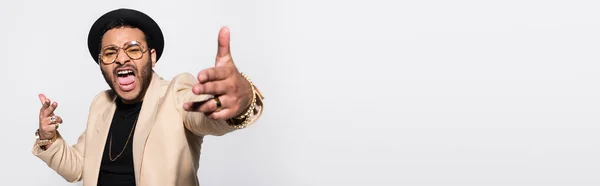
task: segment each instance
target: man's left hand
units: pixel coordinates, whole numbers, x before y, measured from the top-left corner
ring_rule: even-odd
[[[230,33],[227,27],[220,28],[218,39],[218,49],[216,58],[215,67],[202,70],[198,73],[197,77],[199,84],[194,85],[192,89],[193,93],[198,95],[205,94],[212,94],[216,98],[203,102],[185,103],[183,108],[187,111],[202,112],[212,119],[227,119],[235,117],[244,113],[249,108],[253,93],[250,82],[243,77],[237,69],[232,59],[230,51]],[[220,100],[220,108],[218,105]]]

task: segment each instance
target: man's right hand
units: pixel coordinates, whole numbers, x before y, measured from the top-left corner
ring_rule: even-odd
[[[42,104],[40,111],[39,120],[39,131],[40,139],[51,139],[55,137],[58,126],[60,124],[63,122],[62,118],[53,114],[58,105],[58,102],[53,102],[44,95],[40,93],[38,96]]]

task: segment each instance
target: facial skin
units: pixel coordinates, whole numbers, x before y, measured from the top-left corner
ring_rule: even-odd
[[[149,49],[144,53],[142,58],[135,60],[130,59],[123,50],[118,50],[118,55],[114,63],[108,65],[101,62],[99,64],[100,67],[105,80],[110,87],[125,104],[132,104],[142,101],[148,87],[149,87],[152,77],[152,69],[156,63],[156,53],[154,49]],[[103,48],[108,45],[115,45],[121,47],[127,42],[136,40],[141,43],[143,47],[148,47],[143,32],[136,28],[123,27],[112,29],[106,32],[103,37],[101,43],[101,47]],[[120,84],[118,80],[117,71],[128,70],[133,71],[133,83],[126,85]]]

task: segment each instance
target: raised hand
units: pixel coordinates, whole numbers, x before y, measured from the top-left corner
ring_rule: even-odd
[[[38,96],[42,105],[39,116],[39,131],[40,139],[51,139],[56,135],[56,131],[58,127],[63,121],[61,117],[54,114],[55,109],[57,108],[58,104],[57,102],[53,102],[44,95],[40,93]]]
[[[211,100],[200,103],[185,103],[183,108],[187,111],[204,112],[210,119],[228,119],[239,115],[244,112],[249,107],[252,96],[252,91],[250,83],[240,74],[233,61],[230,51],[230,33],[228,27],[224,27],[220,29],[218,37],[218,49],[214,67],[200,71],[197,76],[199,83],[194,86],[192,90],[194,94],[210,94],[216,97]]]

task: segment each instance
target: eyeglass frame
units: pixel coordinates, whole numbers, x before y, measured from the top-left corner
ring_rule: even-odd
[[[134,40],[126,42],[125,42],[122,47],[112,44],[111,45],[107,45],[101,48],[98,57],[99,59],[103,64],[108,65],[115,63],[121,50],[123,50],[126,56],[130,58],[132,60],[137,60],[142,58],[144,53],[147,53],[145,52],[149,51],[149,47],[144,46],[141,42]],[[105,60],[102,60],[103,50],[104,50],[108,47],[116,47],[116,54],[115,58],[109,63],[103,61]],[[140,47],[142,50],[142,55],[138,58],[133,58],[124,50],[130,47],[131,45],[135,45],[140,46]]]

